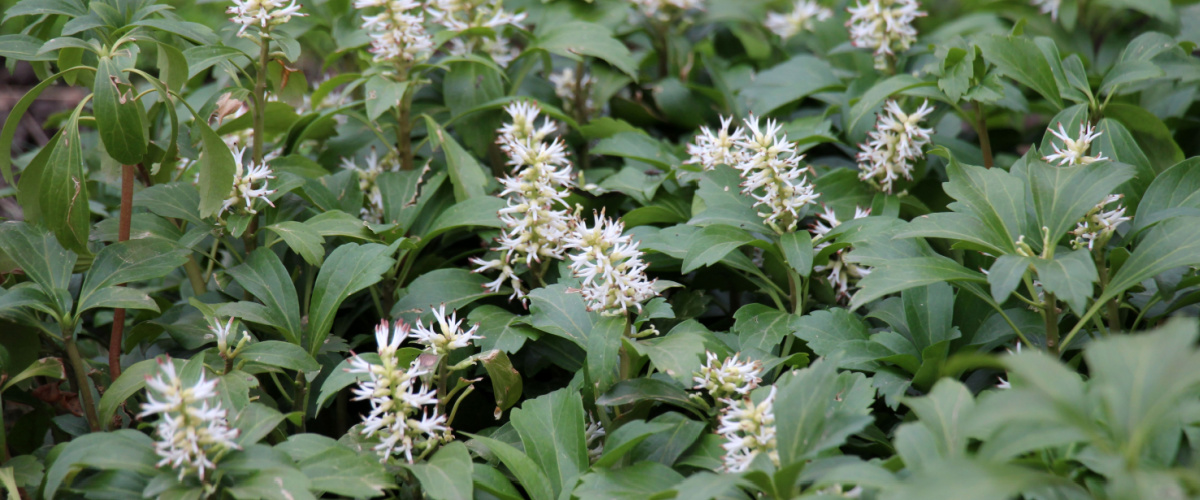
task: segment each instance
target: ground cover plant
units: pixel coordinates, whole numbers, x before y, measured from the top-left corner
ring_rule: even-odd
[[[645,0],[240,0],[197,3],[147,0],[6,0],[0,22],[7,108],[0,139],[0,488],[15,498],[395,498],[535,500],[809,498],[914,499],[1167,499],[1200,497],[1200,167],[1195,104],[1200,86],[1200,10],[1187,1]]]

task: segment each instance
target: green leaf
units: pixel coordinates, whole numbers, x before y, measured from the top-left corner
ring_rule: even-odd
[[[1063,108],[1063,104],[1055,77],[1049,62],[1033,40],[1018,36],[989,35],[976,40],[977,44],[986,60],[996,65],[997,69],[1005,75],[1034,90],[1048,100],[1057,109]]]
[[[910,407],[918,418],[918,422],[904,425],[919,425],[928,429],[939,458],[948,460],[961,459],[965,455],[969,439],[964,424],[969,421],[975,408],[975,401],[970,391],[959,381],[947,378],[940,380],[926,396],[917,398],[909,397],[903,399],[904,404]],[[905,456],[905,462],[910,470],[919,471],[924,469],[911,462]]]
[[[529,293],[531,303],[530,308],[529,323],[540,330],[570,340],[582,348],[588,348],[588,336],[600,319],[600,315],[588,311],[583,299],[579,293],[568,293],[566,285],[557,284],[536,289]]]
[[[589,56],[602,59],[636,80],[638,78],[637,61],[623,43],[613,37],[610,30],[602,25],[588,22],[574,21],[563,23],[555,23],[539,25],[540,30],[535,34],[536,41],[526,50],[539,49],[574,60],[579,60],[581,56]]]
[[[409,82],[397,82],[384,76],[376,75],[368,79],[365,86],[367,118],[374,123],[385,112],[399,106]]]
[[[1110,102],[1104,109],[1105,117],[1117,120],[1127,128],[1134,140],[1148,157],[1153,168],[1160,173],[1167,168],[1180,162],[1185,159],[1182,149],[1176,142],[1170,129],[1156,116],[1140,106],[1118,102]]]
[[[184,182],[178,182],[167,184],[159,184],[134,192],[134,207],[144,207],[155,214],[167,218],[181,219],[195,225],[202,226],[207,225],[200,216],[198,208],[200,201],[199,193],[194,185]]]
[[[661,169],[669,171],[678,167],[681,163],[668,146],[640,131],[634,132],[621,132],[600,140],[590,152],[592,154],[614,156],[628,158],[651,164]]]
[[[199,215],[205,218],[219,214],[222,210],[223,203],[229,196],[232,190],[237,162],[232,153],[219,135],[202,120],[195,120],[194,129],[198,130],[200,134],[202,152],[198,161],[199,177],[197,186],[200,196]]]
[[[93,89],[93,104],[97,127],[101,139],[109,156],[122,164],[131,165],[140,163],[146,152],[146,140],[144,126],[139,108],[142,104],[136,98],[136,90],[121,73],[117,63],[110,57],[101,57],[98,62]]]
[[[467,433],[463,433],[487,447],[513,474],[522,485],[531,500],[554,500],[557,496],[551,482],[547,477],[545,472],[528,456],[513,446],[501,441],[487,437]]]
[[[892,489],[884,498],[888,500],[926,500],[932,498],[953,498],[977,500],[1006,500],[1026,491],[1036,491],[1038,487],[1064,482],[1051,475],[1024,467],[1002,463],[991,463],[970,459],[940,462],[925,468],[923,472],[914,476],[897,488]]]
[[[951,157],[946,168],[950,180],[942,185],[945,192],[956,200],[947,206],[955,213],[938,213],[916,218],[896,237],[911,237],[918,236],[947,238],[974,243],[996,254],[1015,253],[1015,242],[1019,236],[1029,232],[1026,214],[1026,186],[1022,179],[1001,169],[991,169],[963,164]]]
[[[603,469],[584,476],[581,483],[573,492],[573,496],[583,500],[643,500],[651,497],[665,487],[669,487],[682,481],[684,476],[667,466],[656,462],[645,461],[617,469]]]
[[[1148,188],[1156,178],[1157,172],[1144,152],[1134,139],[1130,132],[1118,121],[1108,118],[1102,118],[1096,128],[1097,132],[1101,134],[1093,143],[1093,151],[1109,158],[1113,161],[1133,166],[1136,172],[1134,177],[1119,187],[1116,192],[1124,196],[1123,204],[1131,210],[1126,213],[1132,215],[1136,214],[1135,209],[1139,206]]]
[[[920,351],[939,343],[953,339],[959,336],[952,326],[954,295],[952,288],[947,283],[933,283],[927,286],[912,288],[904,291],[902,299],[906,321],[915,347]]]
[[[842,83],[829,63],[809,55],[799,55],[756,75],[751,85],[741,90],[741,94],[747,101],[749,110],[756,115],[766,116],[786,105],[818,92],[839,89]]]
[[[451,206],[437,216],[424,238],[428,239],[452,229],[467,227],[483,227],[502,228],[507,226],[498,218],[498,211],[505,206],[505,202],[499,198],[488,196],[484,196],[459,202]]]
[[[776,416],[778,449],[782,467],[811,458],[824,451],[840,446],[851,435],[862,430],[872,422],[870,407],[874,402],[874,390],[862,374],[849,372],[838,374],[836,361],[822,359],[776,383],[778,394],[774,407]]]
[[[275,253],[266,248],[260,248],[253,251],[244,263],[227,271],[242,287],[261,301],[266,307],[266,316],[272,325],[276,325],[281,335],[290,343],[300,345],[302,331],[299,300],[289,274]]]
[[[287,418],[276,409],[257,402],[248,402],[230,423],[231,427],[238,429],[239,433],[235,441],[240,446],[244,447],[255,444],[270,434]]]
[[[93,294],[105,288],[125,283],[130,283],[159,278],[165,276],[184,264],[190,252],[168,241],[159,239],[135,239],[109,245],[97,253],[79,294],[79,312],[95,307],[93,303]]]
[[[539,339],[542,333],[525,323],[525,317],[516,315],[502,308],[492,305],[482,305],[472,309],[468,317],[468,323],[480,324],[478,335],[484,337],[477,342],[482,350],[498,349],[510,354],[516,353],[524,346],[526,341]]]
[[[596,385],[597,392],[605,392],[619,380],[617,370],[619,362],[619,351],[621,347],[625,332],[628,328],[627,321],[624,316],[606,316],[601,318],[587,334],[587,371],[590,381]]]
[[[132,26],[147,26],[161,31],[179,36],[199,45],[216,45],[221,42],[212,29],[203,24],[173,19],[152,18],[139,20],[128,24]]]
[[[730,332],[738,335],[739,346],[743,349],[757,349],[769,353],[774,353],[782,340],[792,331],[790,323],[796,316],[762,304],[749,304],[740,308],[733,316],[735,322]]]
[[[292,435],[283,443],[276,445],[276,449],[287,452],[297,464],[298,469],[311,481],[311,489],[348,497],[361,498],[382,496],[385,489],[395,487],[394,478],[373,455],[360,455],[348,447],[328,437],[310,433]]]
[[[115,286],[100,289],[90,293],[85,302],[81,301],[77,309],[77,314],[96,308],[118,308],[151,310],[157,312],[159,311],[157,303],[145,293],[135,289]]]
[[[1147,60],[1127,60],[1118,62],[1106,73],[1099,90],[1099,94],[1110,94],[1118,91],[1120,86],[1166,76],[1164,72],[1157,64]]]
[[[314,496],[308,490],[311,485],[309,478],[295,468],[276,465],[267,465],[253,471],[250,475],[239,478],[236,485],[229,487],[226,491],[237,499],[292,500],[316,500]]]
[[[1132,177],[1134,172],[1131,166],[1106,162],[1094,162],[1090,164],[1060,167],[1051,165],[1031,155],[1025,155],[1030,181],[1029,191],[1039,227],[1049,228],[1051,242],[1055,242],[1075,226],[1079,219],[1106,196],[1110,194],[1120,185]],[[1027,239],[1036,240],[1032,235],[1027,235]]]
[[[666,381],[653,378],[637,378],[637,379],[621,381],[610,390],[596,399],[596,404],[602,406],[619,406],[649,400],[664,402],[697,412],[696,407],[682,386],[672,381]]]
[[[1096,299],[1095,304],[1101,304],[1120,295],[1126,290],[1149,278],[1176,267],[1200,264],[1200,231],[1195,230],[1200,224],[1200,216],[1186,216],[1171,219],[1158,224],[1148,232],[1125,262],[1112,278],[1100,297]]]
[[[1032,263],[1036,269],[1045,291],[1056,294],[1058,298],[1064,300],[1077,315],[1082,315],[1087,307],[1087,301],[1093,294],[1093,284],[1099,280],[1091,252],[1085,248],[1074,251],[1056,254],[1052,260],[1032,259]]]
[[[682,384],[691,384],[693,375],[703,365],[706,351],[711,351],[722,355],[727,354],[724,344],[703,325],[695,320],[688,320],[677,325],[665,335],[639,341],[636,345],[638,350],[649,357],[655,369],[670,376]]]
[[[594,468],[605,468],[614,466],[623,457],[635,447],[647,438],[654,434],[670,429],[671,425],[667,423],[649,423],[643,420],[636,420],[623,425],[605,438],[603,454],[599,457],[593,465]]]
[[[1158,19],[1167,23],[1176,23],[1179,19],[1178,15],[1169,0],[1099,0],[1096,5],[1106,6],[1116,11],[1123,9],[1130,9],[1138,11]]]
[[[727,254],[756,239],[744,230],[723,224],[714,224],[704,228],[688,242],[688,249],[683,261],[681,272],[686,274],[700,267],[707,267],[721,261]]]
[[[454,189],[455,200],[461,202],[474,198],[487,197],[486,189],[488,182],[483,166],[448,133],[437,124],[431,118],[427,117],[427,126],[431,131],[432,136],[436,138],[435,144],[440,145],[444,150],[450,179]]]
[[[654,434],[635,447],[629,454],[629,462],[636,463],[642,461],[653,461],[669,467],[674,465],[687,450],[692,448],[700,437],[705,432],[706,426],[703,422],[690,419],[678,412],[669,412],[660,415],[651,420],[651,424],[668,423],[673,427],[667,431]]]
[[[513,366],[508,356],[502,350],[492,350],[483,354],[479,359],[490,379],[495,397],[496,408],[493,414],[498,420],[502,412],[510,408],[519,401],[522,393],[523,383],[521,376]]]
[[[53,498],[63,485],[69,485],[72,478],[85,468],[93,468],[103,470],[120,470],[129,471],[147,477],[155,475],[157,470],[155,466],[159,459],[155,453],[153,440],[145,434],[135,430],[120,430],[110,433],[94,433],[80,436],[65,444],[62,450],[48,467],[45,476],[43,489],[45,498]]]
[[[1033,258],[1013,254],[999,256],[990,269],[987,278],[993,299],[999,303],[1005,302],[1021,282],[1023,277],[1033,263]]]
[[[741,194],[741,179],[737,171],[728,166],[717,166],[716,168],[700,173],[701,179],[693,202],[692,217],[688,224],[698,226],[705,226],[715,224],[723,224],[763,234],[771,234],[775,232],[764,224],[762,218],[753,206],[753,198]]]
[[[24,273],[36,283],[42,286],[44,291],[51,296],[53,290],[67,290],[77,258],[75,254],[65,249],[53,235],[41,228],[19,221],[0,222],[0,250],[16,263]]]
[[[876,370],[879,365],[876,360],[888,354],[879,344],[872,341],[867,325],[861,317],[841,307],[826,310],[814,311],[793,321],[793,334],[806,342],[809,349],[822,358],[835,359],[839,367],[871,372]],[[840,356],[834,357],[839,352]]]
[[[944,281],[986,284],[986,278],[980,273],[972,271],[945,257],[916,257],[910,258],[896,259],[876,268],[858,283],[861,289],[852,296],[850,309],[853,310],[885,295],[916,287]]]
[[[1200,215],[1200,158],[1191,158],[1169,168],[1157,176],[1146,190],[1143,198],[1137,206],[1137,215],[1134,222],[1135,230],[1141,230],[1153,224],[1176,215]]]
[[[159,368],[159,359],[148,359],[136,363],[123,369],[121,375],[105,390],[98,404],[98,417],[104,428],[110,427],[117,410],[127,399],[144,387],[147,378],[158,372]]]
[[[40,204],[40,222],[49,228],[64,246],[80,254],[88,254],[87,243],[89,237],[90,219],[89,198],[82,146],[78,127],[79,107],[63,127],[60,138],[55,145],[43,170],[38,177],[36,196],[41,200],[57,200]]]
[[[299,346],[293,343],[267,340],[248,344],[238,356],[238,358],[271,366],[308,373],[318,372],[322,366]]]
[[[779,244],[783,252],[786,261],[793,271],[806,278],[809,277],[812,269],[813,255],[813,246],[811,235],[806,231],[798,231],[781,235]]]
[[[287,245],[308,263],[314,266],[320,266],[324,256],[324,240],[318,232],[306,223],[291,221],[284,221],[264,227],[278,235],[288,244]]]
[[[448,309],[457,310],[483,298],[500,295],[506,292],[492,292],[483,286],[488,280],[483,276],[461,268],[446,268],[432,271],[417,277],[406,288],[406,292],[394,305],[391,312],[392,316],[416,316],[444,303]]]
[[[391,255],[395,252],[394,248],[378,244],[360,244],[348,243],[340,246],[330,253],[316,278],[309,311],[309,334],[307,338],[307,345],[310,353],[314,354],[319,351],[329,333],[338,309],[343,301],[351,295],[381,280],[383,274],[389,270],[394,263]]]
[[[82,16],[88,14],[88,9],[81,0],[21,0],[7,9],[0,23],[3,23],[12,18],[18,16],[36,15],[57,14],[72,17]]]
[[[548,475],[555,498],[565,489],[569,490],[578,478],[589,466],[584,434],[585,425],[582,401],[579,393],[568,389],[561,389],[549,394],[524,402],[520,409],[513,410],[510,415],[510,421],[520,436],[526,452]]]
[[[425,494],[433,500],[469,500],[473,498],[473,489],[471,457],[466,446],[462,442],[454,441],[440,448],[426,463],[408,465],[407,467],[418,479]]]
[[[238,56],[245,56],[246,54],[237,48],[221,45],[198,45],[184,50],[183,54],[188,62],[188,79],[194,78],[202,72],[219,63],[229,61]]]
[[[11,165],[13,156],[11,153],[19,123],[24,116],[26,111],[45,89],[56,83],[58,77],[75,77],[79,71],[94,71],[93,68],[80,66],[68,69],[45,78],[27,92],[8,111],[3,128],[0,132],[0,175],[9,186],[17,185],[14,181]],[[35,4],[44,3],[40,0],[23,0],[24,4]],[[14,5],[5,16],[10,16],[12,11],[16,9]],[[24,176],[29,176],[31,172],[27,170]],[[51,143],[47,143],[45,147],[50,147]],[[26,210],[27,218],[30,213]],[[28,205],[22,202],[23,207]],[[54,137],[60,137],[61,133]]]
[[[304,225],[320,237],[342,236],[365,240],[371,239],[367,224],[361,219],[340,210],[331,210],[317,215],[304,221]],[[321,254],[322,260],[324,255],[323,249]]]
[[[25,380],[35,377],[48,377],[58,379],[65,379],[65,374],[62,363],[59,358],[48,358],[40,359],[32,363],[17,374],[10,374],[10,378],[0,388],[0,393]]]

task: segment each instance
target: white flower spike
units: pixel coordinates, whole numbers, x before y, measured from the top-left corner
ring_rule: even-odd
[[[830,255],[828,263],[824,265],[814,266],[813,272],[827,272],[827,280],[834,289],[839,300],[848,300],[850,296],[849,291],[852,282],[856,282],[870,273],[870,268],[858,264],[844,261],[844,254],[850,248],[843,248]],[[842,223],[831,208],[826,207],[824,212],[817,215],[817,219],[812,228],[815,242],[814,253],[818,253],[831,244],[827,236],[831,230]],[[869,216],[870,210],[866,210],[856,207],[854,219],[859,219]]]
[[[786,14],[776,13],[769,13],[764,23],[767,28],[785,40],[804,32],[810,32],[814,30],[816,22],[829,19],[833,14],[832,10],[822,6],[814,0],[795,0],[792,11]]]
[[[205,379],[203,372],[196,383],[185,387],[175,368],[173,361],[169,358],[159,359],[159,372],[156,377],[146,376],[147,400],[141,406],[142,412],[137,415],[139,419],[152,415],[160,415],[154,429],[159,441],[155,442],[155,451],[163,459],[155,465],[159,467],[167,465],[178,471],[180,480],[195,472],[201,481],[205,480],[206,472],[215,468],[215,462],[228,450],[241,448],[234,440],[239,436],[239,429],[229,429],[226,412],[216,398],[217,379]]]
[[[648,266],[642,259],[642,253],[638,248],[640,242],[633,242],[631,235],[623,235],[624,226],[620,221],[608,218],[597,212],[594,216],[594,224],[589,228],[584,220],[575,220],[573,229],[563,240],[564,248],[576,250],[569,257],[574,275],[581,278],[581,289],[571,290],[582,294],[589,310],[608,316],[626,314],[631,307],[641,311],[642,303],[657,294],[653,287],[653,281],[647,279],[645,271]]]
[[[463,320],[457,319],[455,310],[451,312],[448,318],[446,315],[445,304],[441,304],[438,308],[431,310],[436,320],[436,325],[432,321],[427,328],[419,319],[412,333],[415,341],[426,346],[435,354],[439,356],[445,355],[456,349],[469,346],[472,340],[483,338],[474,334],[479,328],[478,323],[464,332],[461,327]]]
[[[915,160],[924,156],[923,149],[930,141],[933,130],[920,127],[920,123],[935,109],[926,100],[916,111],[906,114],[896,101],[888,100],[884,107],[884,111],[877,119],[875,130],[868,133],[868,141],[861,145],[857,158],[861,180],[875,182],[885,193],[892,193],[895,182],[901,178],[910,179]]]
[[[270,169],[265,162],[257,164],[252,161],[244,159],[245,147],[233,151],[236,167],[233,187],[227,199],[223,202],[222,211],[232,211],[237,204],[244,204],[243,212],[256,215],[257,211],[254,207],[254,201],[260,200],[273,207],[273,203],[267,198],[276,191],[267,189],[267,181],[275,178]],[[247,164],[243,168],[243,162]]]
[[[869,0],[864,4],[858,1],[855,6],[847,9],[852,16],[847,23],[852,44],[857,47],[872,49],[875,60],[875,68],[879,70],[887,69],[891,58],[895,57],[897,53],[908,50],[915,41],[917,33],[912,24],[917,17],[926,16],[925,12],[919,11],[919,6],[916,0]]]
[[[726,452],[723,459],[725,471],[733,473],[745,471],[758,454],[766,454],[775,465],[779,465],[776,437],[775,417],[773,407],[777,392],[776,387],[771,385],[769,395],[756,405],[749,396],[739,399],[727,399],[723,401],[727,406],[720,416],[717,431],[726,441],[722,446]]]
[[[1054,153],[1043,157],[1046,162],[1057,162],[1059,166],[1082,165],[1109,159],[1103,156],[1086,156],[1092,142],[1103,133],[1095,131],[1093,126],[1085,122],[1080,124],[1078,138],[1072,139],[1068,134],[1062,124],[1058,123],[1058,131],[1049,128],[1049,132],[1063,143],[1062,148],[1052,140],[1051,143]]]
[[[694,389],[707,391],[714,399],[719,400],[735,395],[745,396],[761,382],[762,364],[758,361],[739,361],[736,354],[728,357],[722,363],[715,352],[707,351],[706,356],[706,364],[692,377],[695,384]]]
[[[246,30],[253,25],[258,28],[261,34],[268,34],[271,28],[288,22],[293,17],[302,17],[308,15],[300,12],[302,6],[294,0],[289,1],[283,0],[233,0],[233,5],[227,9],[226,13],[232,15],[229,21],[240,25],[237,35],[242,38],[246,36]]]

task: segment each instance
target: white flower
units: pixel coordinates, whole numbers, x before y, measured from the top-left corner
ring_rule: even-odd
[[[746,395],[761,382],[762,363],[758,361],[739,361],[736,354],[727,358],[724,362],[720,361],[716,353],[706,351],[706,364],[701,367],[700,371],[695,373],[693,379],[695,383],[694,389],[707,391],[715,399],[725,398],[735,394]]]
[[[373,147],[365,158],[365,166],[361,166],[351,158],[343,158],[341,167],[356,172],[359,182],[359,187],[364,197],[364,207],[360,209],[360,217],[365,221],[375,223],[382,222],[384,209],[382,192],[377,183],[378,176],[384,172],[399,170],[399,163],[390,155],[382,159],[378,158]]]
[[[1121,223],[1132,219],[1124,215],[1126,208],[1119,204],[1111,210],[1103,210],[1108,205],[1119,202],[1123,195],[1119,194],[1113,194],[1108,196],[1094,207],[1077,223],[1077,228],[1070,233],[1076,236],[1072,243],[1073,248],[1079,249],[1085,246],[1090,250],[1094,250],[1094,244],[1099,240],[1103,246],[1116,230]]]
[[[642,12],[647,17],[653,18],[663,21],[668,21],[677,14],[681,13],[688,10],[699,9],[703,9],[704,5],[703,0],[631,0]]]
[[[195,384],[185,388],[170,358],[159,361],[159,374],[155,377],[146,376],[147,400],[141,406],[142,412],[137,415],[139,419],[151,415],[161,415],[155,427],[158,440],[155,444],[156,453],[163,459],[155,465],[161,467],[168,464],[178,471],[180,480],[195,471],[203,482],[207,470],[215,468],[215,462],[229,449],[241,449],[235,441],[240,430],[229,428],[225,411],[216,397],[217,379],[206,380],[203,371]]]
[[[585,441],[588,451],[589,461],[593,463],[603,454],[603,442],[602,438],[607,434],[600,422],[595,421],[591,413],[587,413],[587,425],[585,429]]]
[[[235,205],[244,202],[244,212],[250,214],[258,213],[254,208],[254,201],[260,199],[273,207],[273,203],[267,198],[276,191],[267,189],[267,179],[274,179],[272,172],[266,164],[266,158],[263,163],[255,164],[251,159],[248,164],[243,168],[245,147],[233,152],[236,167],[233,187],[227,198],[223,203],[222,211],[231,211]]]
[[[851,16],[848,23],[851,41],[854,46],[872,49],[875,57],[875,68],[881,70],[888,68],[888,59],[895,56],[896,52],[908,50],[915,41],[917,33],[912,24],[916,18],[927,14],[918,10],[919,6],[916,0],[868,0],[865,5],[858,1],[855,6],[847,9]]]
[[[497,291],[508,281],[514,289],[513,297],[524,298],[525,294],[516,270],[520,264],[528,267],[547,259],[563,259],[562,239],[568,231],[570,216],[566,199],[573,184],[571,167],[566,155],[564,143],[558,138],[549,143],[543,141],[556,129],[547,119],[541,126],[537,126],[538,109],[533,102],[514,102],[505,107],[512,120],[498,130],[500,148],[509,158],[508,164],[514,167],[514,175],[500,180],[504,188],[499,195],[506,198],[507,206],[498,212],[507,229],[497,240],[498,246],[493,249],[501,253],[499,258],[488,260],[477,258],[470,259],[478,272],[495,269],[500,271],[500,277],[484,286],[491,291]]]
[[[1053,162],[1057,161],[1059,166],[1065,166],[1079,164],[1088,164],[1096,161],[1107,160],[1105,156],[1086,156],[1092,142],[1103,133],[1095,131],[1093,126],[1085,122],[1080,124],[1079,135],[1077,139],[1072,139],[1068,134],[1062,124],[1058,123],[1058,130],[1048,129],[1051,134],[1063,142],[1063,148],[1051,140],[1051,145],[1056,153],[1044,156],[1043,159],[1048,162]]]
[[[374,329],[380,362],[376,365],[357,355],[350,359],[349,373],[367,374],[368,378],[359,382],[353,390],[354,400],[368,400],[371,407],[370,413],[363,417],[363,426],[360,432],[367,437],[379,436],[380,443],[373,448],[385,463],[392,456],[402,456],[412,464],[415,450],[419,454],[451,439],[445,415],[438,415],[436,405],[438,401],[435,390],[424,385],[419,378],[428,373],[420,368],[418,359],[405,366],[398,365],[397,351],[410,332],[410,326],[399,320],[390,325],[385,320]],[[426,406],[435,406],[431,413],[426,411]]]
[[[465,55],[481,50],[489,54],[498,65],[505,66],[519,55],[519,51],[511,47],[507,38],[500,33],[505,26],[524,27],[521,23],[526,17],[526,13],[514,14],[504,10],[500,1],[494,0],[430,0],[426,5],[426,9],[432,21],[451,31],[461,32],[475,28],[489,28],[497,32],[492,35],[468,34],[451,39],[449,53],[453,55]]]
[[[1043,14],[1051,14],[1052,20],[1057,21],[1057,17],[1061,6],[1061,0],[1031,0],[1032,5],[1039,8],[1039,11]]]
[[[424,28],[424,14],[420,3],[414,0],[355,0],[354,8],[361,9],[383,7],[383,11],[373,15],[363,14],[362,29],[366,30],[371,40],[370,52],[374,54],[374,62],[386,62],[384,61],[411,63],[423,60],[429,56],[433,49],[433,40]]]
[[[849,298],[849,288],[852,280],[856,282],[870,273],[870,268],[854,263],[846,262],[843,257],[848,248],[842,248],[830,255],[828,263],[824,265],[814,266],[814,272],[828,272],[827,278],[830,284],[835,289],[838,298],[844,300]],[[830,240],[826,237],[831,230],[841,224],[833,210],[827,207],[824,212],[817,215],[817,219],[812,228],[816,243],[813,253],[818,253],[831,244]],[[868,216],[870,211],[856,207],[854,219],[860,219]]]
[[[805,31],[813,31],[815,22],[829,19],[833,14],[831,10],[822,6],[813,0],[796,0],[790,13],[786,14],[774,13],[769,13],[765,22],[767,28],[785,40]]]
[[[227,359],[233,358],[250,340],[249,333],[243,329],[241,333],[241,337],[236,339],[230,338],[237,335],[233,330],[234,317],[230,317],[228,321],[224,324],[214,318],[213,323],[209,325],[209,329],[213,332],[218,344],[218,352]],[[229,344],[230,340],[237,340],[237,345],[230,349]]]
[[[590,229],[583,220],[575,220],[573,229],[563,240],[565,248],[577,250],[569,256],[571,261],[570,266],[574,275],[582,279],[581,289],[577,290],[588,304],[588,310],[598,311],[603,315],[614,315],[625,314],[631,306],[641,311],[641,303],[657,294],[653,288],[653,282],[647,279],[645,272],[648,265],[641,260],[642,253],[638,248],[639,242],[632,242],[631,236],[622,234],[624,225],[618,220],[610,219],[599,213],[594,215],[594,224]]]
[[[584,106],[583,115],[590,116],[596,109],[591,95],[593,82],[591,75],[585,74],[577,77],[573,69],[567,68],[561,72],[549,75],[549,79],[554,85],[556,94],[563,102],[562,109],[568,113],[576,113],[577,98],[582,91],[584,98]]]
[[[766,454],[777,467],[779,463],[776,438],[775,419],[773,405],[777,391],[775,386],[771,386],[769,395],[758,404],[754,404],[750,398],[722,400],[727,406],[720,416],[717,431],[726,441],[722,446],[726,453],[723,459],[725,470],[732,473],[743,472],[758,454]]]
[[[695,137],[694,143],[687,145],[687,152],[691,158],[683,163],[688,164],[700,164],[704,170],[710,170],[719,165],[733,166],[746,161],[749,154],[738,144],[746,138],[744,128],[738,127],[731,132],[729,129],[733,119],[732,117],[721,117],[721,128],[715,133],[706,126],[701,126],[701,133]]]
[[[755,207],[763,204],[770,212],[762,215],[766,224],[778,232],[783,233],[793,231],[800,219],[799,208],[814,203],[818,196],[806,177],[801,176],[806,169],[798,166],[804,155],[798,155],[785,135],[780,136],[781,128],[774,120],[767,120],[765,129],[760,129],[758,122],[753,116],[743,121],[750,132],[738,140],[737,145],[744,149],[742,161],[732,166],[741,172],[743,193],[756,199]]]
[[[427,328],[419,319],[416,326],[411,332],[417,342],[425,345],[435,354],[439,356],[447,354],[456,349],[469,346],[471,340],[483,338],[474,334],[479,328],[478,323],[465,332],[461,328],[462,320],[456,318],[456,312],[452,311],[447,319],[444,303],[438,308],[431,310],[435,317],[438,331],[434,331],[434,323],[430,323]]]
[[[891,193],[895,182],[902,176],[906,179],[911,179],[911,173],[914,167],[913,161],[924,156],[923,147],[928,144],[933,130],[920,127],[919,123],[934,110],[926,100],[914,113],[906,114],[894,100],[890,100],[885,104],[884,113],[878,117],[875,130],[868,133],[868,142],[861,144],[857,159],[860,170],[860,179],[877,183],[884,192]]]
[[[289,3],[285,0],[233,0],[233,5],[227,9],[226,13],[232,15],[231,21],[240,25],[237,35],[244,36],[248,27],[255,26],[259,28],[261,33],[265,34],[269,32],[271,28],[288,22],[293,16],[302,17],[308,15],[298,12],[302,7],[293,0]]]

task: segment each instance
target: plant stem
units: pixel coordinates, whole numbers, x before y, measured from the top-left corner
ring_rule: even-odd
[[[0,460],[7,462],[10,458],[10,454],[7,445],[7,440],[4,417],[4,404],[2,394],[0,394]]]
[[[412,99],[416,85],[410,80],[404,91],[399,108],[397,128],[397,147],[401,156],[401,166],[402,170],[409,171],[414,169],[414,153],[412,149],[411,133],[412,135],[411,111]]]
[[[994,164],[994,160],[986,120],[986,114],[982,103],[975,102],[976,120],[976,130],[979,137],[983,158],[985,168],[991,169]]]
[[[205,275],[201,270],[193,255],[189,255],[184,267],[190,283],[193,289],[194,295],[199,296],[207,291]]]
[[[66,352],[68,356],[76,387],[77,393],[80,398],[91,431],[96,432],[100,430],[100,425],[93,400],[85,366],[79,352],[76,342],[73,325],[63,328],[63,339]]]
[[[1046,347],[1052,353],[1057,355],[1060,351],[1058,325],[1057,324],[1057,310],[1055,294],[1046,291],[1043,309],[1043,316],[1045,321],[1046,337]]]
[[[1121,328],[1118,304],[1116,298],[1106,302],[1106,310],[1108,329],[1112,332],[1119,332]],[[1107,288],[1109,280],[1108,271],[1103,252],[1103,248],[1098,247],[1094,252],[1095,261],[1098,272],[1101,290]]]
[[[574,102],[575,118],[579,125],[584,125],[588,122],[589,116],[589,111],[587,107],[587,103],[590,91],[584,87],[584,79],[586,68],[584,60],[582,59],[577,63]],[[590,167],[589,141],[585,139],[581,145],[577,148],[580,161],[580,167],[585,170]]]
[[[264,32],[260,40],[259,66],[256,77],[254,92],[255,104],[253,112],[253,130],[252,161],[256,166],[263,163],[265,144],[264,145],[265,125],[266,91],[269,60],[269,43],[268,33]],[[258,214],[254,214],[243,236],[246,256],[252,253],[257,247]]]
[[[445,399],[448,393],[449,372],[448,368],[447,359],[444,354],[438,361],[436,382],[437,382],[436,390],[438,411],[444,414],[447,401]]]
[[[130,237],[133,187],[134,189],[134,165],[122,165],[121,199],[120,203],[118,227],[118,242],[128,241]],[[114,313],[110,336],[109,349],[109,371],[111,380],[115,381],[120,375],[121,370],[120,361],[120,355],[122,351],[122,340],[126,317],[126,308],[116,308]]]

